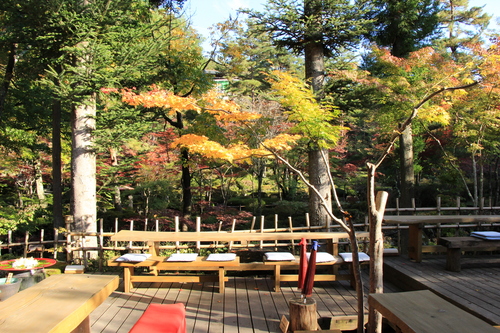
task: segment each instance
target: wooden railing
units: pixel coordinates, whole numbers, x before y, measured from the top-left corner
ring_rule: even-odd
[[[47,237],[42,229],[38,235],[30,235],[27,231],[23,240],[14,240],[10,231],[3,243],[0,243],[0,248],[4,251],[12,252],[14,247],[21,247],[25,256],[32,253],[48,252],[56,259],[61,251],[66,253],[68,261],[80,260],[86,258],[85,254],[91,251],[98,251],[101,257],[104,251],[111,250],[115,251],[136,250],[144,250],[148,248],[145,244],[123,243],[113,242],[108,239],[120,230],[117,218],[112,231],[104,231],[102,218],[98,224],[98,231],[91,233],[82,233],[74,231],[71,222],[67,220],[66,231],[60,233],[56,228],[52,237]],[[439,198],[436,207],[420,207],[400,208],[398,204],[393,208],[386,208],[385,215],[475,215],[479,214],[492,215],[500,214],[500,206],[484,205],[485,200],[481,201],[480,207],[460,207],[460,198],[456,198],[456,207],[442,207]],[[237,230],[235,221],[233,221],[230,232],[291,232],[324,230],[341,231],[339,226],[335,225],[319,226],[311,226],[307,214],[305,225],[293,226],[292,218],[288,217],[288,227],[278,227],[278,215],[274,216],[273,226],[269,227],[269,222],[264,220],[264,216],[253,218],[250,229],[242,230]],[[499,223],[487,224],[456,223],[458,224],[434,225],[425,225],[426,229],[437,229],[436,234],[440,234],[443,229],[455,229],[457,233],[464,228],[487,228],[500,227]],[[159,231],[159,222],[145,220],[141,225],[140,230]],[[384,225],[383,229],[387,233],[391,231],[397,235],[399,244],[399,232],[408,228],[408,226],[398,225]],[[191,244],[184,244],[173,243],[162,245],[162,249],[180,250],[194,246]],[[362,222],[353,224],[358,231],[368,231],[368,221],[366,217]],[[227,244],[206,244],[198,243],[194,247],[198,249],[213,247],[227,247]],[[86,246],[86,240],[91,237],[97,237],[97,246]],[[251,247],[275,247],[279,244],[262,243],[256,244],[250,244]],[[139,230],[138,223],[131,221],[129,230]],[[196,230],[201,231],[201,220],[198,216],[196,220]],[[175,218],[174,229],[179,231],[179,219]],[[240,244],[228,244],[232,248],[244,247]],[[218,230],[221,231],[221,223]]]

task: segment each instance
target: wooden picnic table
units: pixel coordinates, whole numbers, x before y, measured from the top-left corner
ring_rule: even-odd
[[[271,232],[267,233],[255,232],[213,232],[209,231],[199,232],[166,232],[144,231],[122,230],[111,236],[111,241],[131,241],[144,242],[148,243],[151,255],[158,255],[158,246],[160,242],[217,242],[262,241],[269,241],[300,240],[302,237],[310,240],[327,240],[334,248],[340,239],[344,239],[349,238],[347,232]],[[369,238],[369,232],[356,232],[356,238]],[[335,249],[327,249],[333,254],[337,254]]]
[[[446,266],[445,267],[447,271],[460,272],[462,263],[462,251],[496,251],[500,249],[500,240],[488,240],[475,237],[465,236],[467,237],[442,237],[438,239],[438,244],[447,248]],[[494,259],[488,257],[486,258],[478,258],[469,260],[469,262],[485,263],[490,262],[499,262],[498,258]]]
[[[67,333],[71,332],[90,333],[90,324],[89,315],[96,308],[118,287],[119,279],[118,275],[57,274],[49,277],[0,303],[0,333],[43,333],[47,332],[56,333]]]
[[[500,222],[500,215],[425,215],[409,216],[411,215],[393,216],[386,215],[384,218],[384,224],[394,224],[409,225],[408,253],[409,257],[417,262],[422,262],[422,253],[424,247],[422,243],[424,225],[447,223],[491,223]]]
[[[461,333],[481,332],[482,333],[499,333],[498,329],[469,313],[452,304],[428,290],[392,293],[370,294],[368,301],[371,306],[390,322],[397,326],[402,333],[442,333],[446,332]]]

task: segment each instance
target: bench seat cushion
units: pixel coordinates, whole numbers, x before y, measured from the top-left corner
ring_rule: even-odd
[[[188,262],[195,261],[198,256],[198,254],[196,253],[174,253],[170,255],[170,257],[166,260],[169,262]]]
[[[327,252],[317,252],[316,255],[316,263],[329,262],[333,261],[337,261],[335,257],[331,254]],[[309,261],[310,256],[310,252],[306,253],[308,261]]]
[[[176,303],[174,304],[150,304],[146,310],[128,333],[186,333],[186,316],[185,305],[181,303]]]
[[[117,258],[115,261],[120,262],[142,262],[146,260],[150,257],[151,257],[151,254],[145,253],[127,253]]]
[[[293,261],[296,259],[294,255],[292,253],[286,252],[266,252],[265,255],[265,259],[269,261]]]
[[[214,254],[210,254],[206,260],[209,261],[231,261],[236,259],[236,254],[234,253],[212,253]]]
[[[347,252],[345,253],[339,253],[340,257],[341,256],[345,262],[352,262],[353,259],[352,254],[351,252]],[[359,261],[361,262],[370,260],[370,258],[367,254],[363,252],[359,252],[358,255]]]

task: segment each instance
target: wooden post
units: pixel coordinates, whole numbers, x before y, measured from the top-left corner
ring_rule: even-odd
[[[315,300],[309,297],[304,299],[302,298],[292,298],[289,302],[290,325],[289,327],[292,333],[298,330],[308,330],[312,331],[318,329],[317,305]]]

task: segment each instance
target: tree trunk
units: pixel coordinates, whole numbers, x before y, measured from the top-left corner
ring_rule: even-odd
[[[388,194],[387,192],[378,192],[375,198],[375,175],[376,169],[373,164],[368,164],[368,205],[370,232],[370,238],[369,255],[371,259],[370,264],[370,280],[369,293],[383,293],[383,240],[382,225]],[[369,309],[368,332],[373,333],[381,333],[382,329],[382,316],[370,306]]]
[[[92,147],[93,137],[93,132],[95,128],[96,107],[95,102],[95,96],[90,96],[81,104],[76,106],[73,111],[72,133],[72,204],[75,230],[82,232],[97,232],[96,174],[96,156]],[[85,237],[85,247],[97,247],[97,236]],[[97,258],[97,251],[91,251],[88,255],[92,258]]]
[[[412,198],[414,198],[415,178],[414,174],[413,153],[413,141],[411,123],[402,133],[400,137],[400,163],[401,185],[401,197],[400,204],[402,208],[407,208],[411,207],[412,203]]]
[[[2,118],[5,105],[10,84],[14,75],[14,69],[16,61],[16,51],[17,47],[16,43],[10,43],[10,49],[8,53],[8,57],[7,62],[5,69],[4,79],[2,84],[0,87],[0,118]]]
[[[191,208],[192,206],[191,178],[192,178],[188,164],[189,160],[189,153],[187,149],[182,149],[181,154],[182,167],[181,172],[181,180],[182,192],[183,196],[182,207],[183,217],[187,219],[191,218],[192,210]],[[187,231],[187,226],[184,222],[182,225],[182,231]]]
[[[305,66],[306,80],[309,80],[318,100],[320,100],[322,95],[324,82],[324,54],[323,45],[317,41],[322,39],[317,36],[319,29],[315,29],[312,25],[306,34],[305,53]],[[321,152],[318,147],[312,147],[309,153],[309,181],[321,194],[326,201],[329,208],[332,204],[331,193],[331,186],[327,172],[327,169],[324,164]],[[313,191],[309,190],[309,210],[311,225],[323,225],[330,224],[331,219],[326,210],[322,208],[320,199]],[[321,11],[321,7],[317,8],[317,4],[314,1],[304,0],[304,9],[306,16],[318,16]],[[328,161],[328,151],[324,150],[324,153]]]
[[[331,207],[331,184],[328,175],[328,169],[323,160],[322,153],[320,150],[309,151],[309,181],[313,187],[314,186],[329,205],[328,207]],[[326,210],[322,205],[321,199],[311,190],[309,190],[309,210],[311,225],[325,225],[330,224],[331,219]],[[328,152],[325,148],[324,153],[328,161]]]
[[[46,197],[45,194],[43,184],[42,172],[41,167],[41,160],[37,159],[34,166],[35,170],[35,184],[36,194],[41,206],[43,207],[47,207]]]
[[[477,160],[474,152],[472,155],[473,183],[473,199],[474,201],[473,206],[477,207],[478,205],[478,179]]]
[[[62,169],[61,154],[62,150],[61,145],[61,102],[58,100],[54,100],[52,106],[52,181],[53,203],[53,228],[65,228],[66,226],[63,214],[62,193]]]
[[[115,185],[114,188],[113,200],[114,208],[118,211],[122,211],[123,207],[122,208],[121,192],[119,186]],[[110,148],[109,150],[111,162],[112,167],[113,166],[118,166],[118,163],[117,150],[113,148]]]

